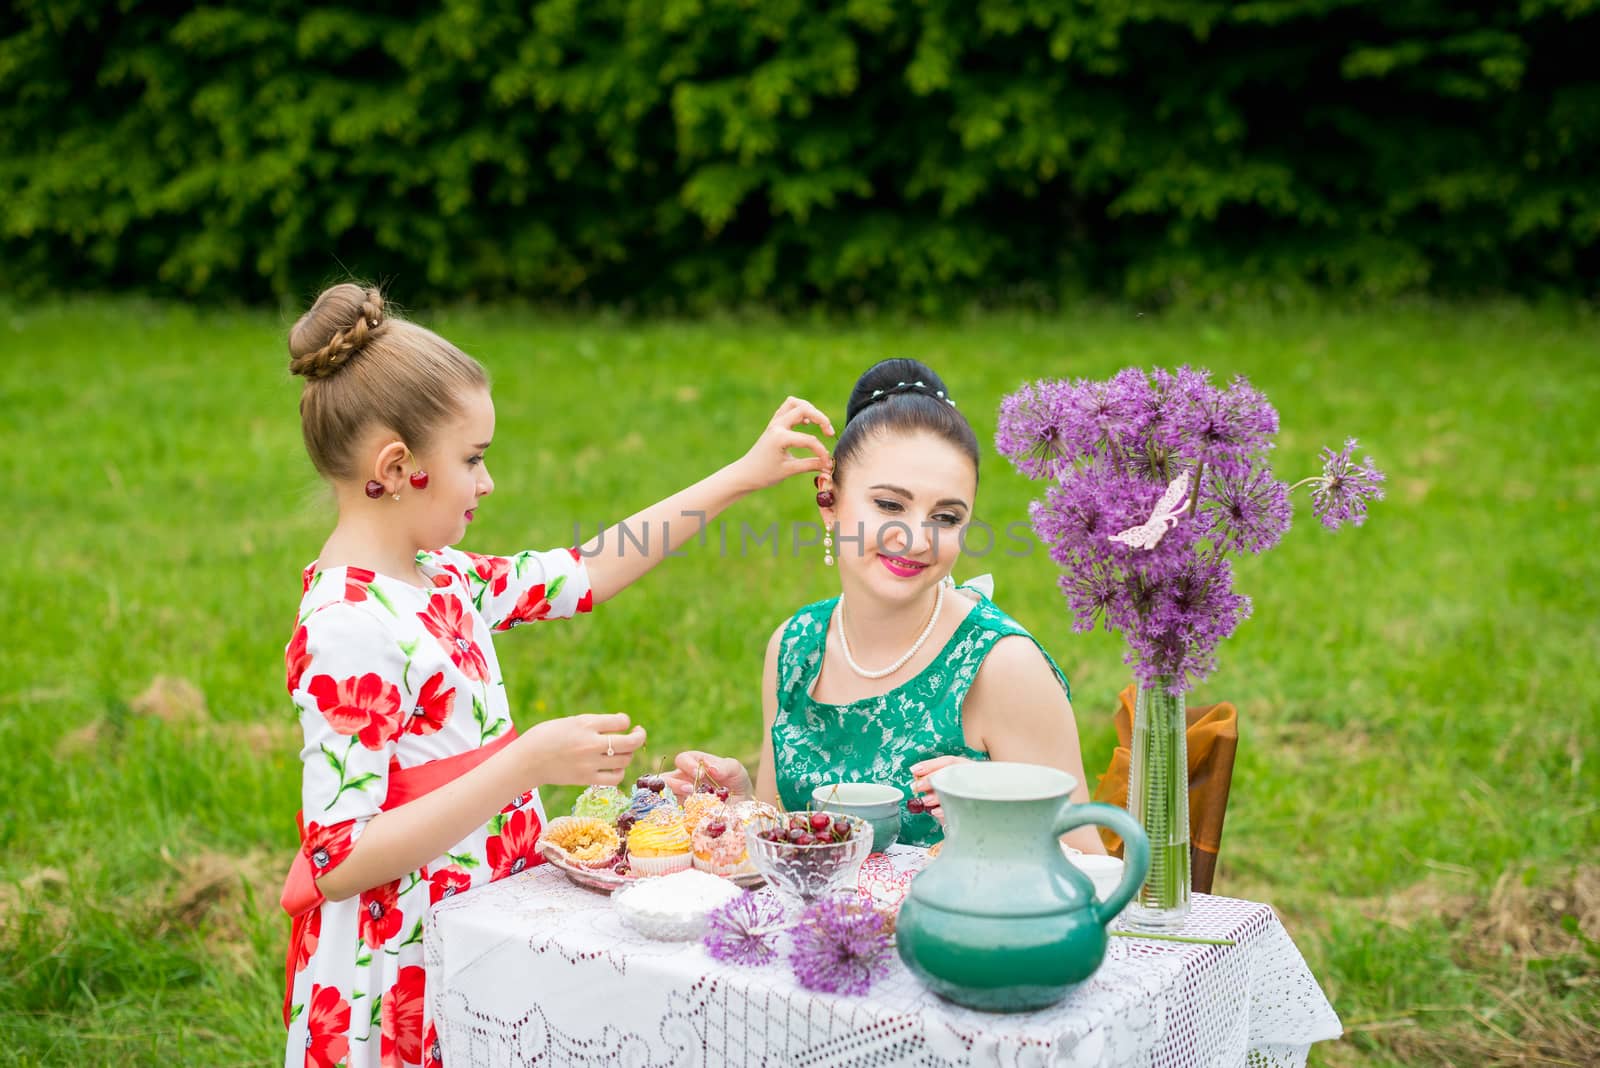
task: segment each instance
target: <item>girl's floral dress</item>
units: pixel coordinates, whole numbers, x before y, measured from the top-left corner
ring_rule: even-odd
[[[386,798],[390,773],[476,750],[512,730],[512,720],[490,632],[537,620],[563,618],[591,610],[588,575],[576,549],[486,557],[447,549],[418,554],[419,568],[433,585],[424,589],[356,567],[307,568],[297,625],[286,651],[287,685],[303,725],[302,849],[317,876],[341,864]],[[438,1065],[436,1034],[424,1014],[422,940],[424,914],[432,903],[542,861],[533,850],[545,818],[537,791],[514,798],[488,822],[421,869],[341,902],[324,901],[305,916],[305,928],[289,959],[287,1067]]]

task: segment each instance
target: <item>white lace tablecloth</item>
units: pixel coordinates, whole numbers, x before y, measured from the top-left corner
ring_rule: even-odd
[[[1266,904],[1198,894],[1183,934],[1237,941],[1229,947],[1112,938],[1103,966],[1055,1007],[1033,1013],[991,1014],[960,1008],[927,991],[893,956],[890,973],[861,998],[812,993],[798,986],[784,959],[755,969],[718,963],[697,943],[656,943],[637,934],[611,909],[609,896],[576,886],[548,864],[441,902],[430,915],[425,934],[427,996],[447,1068],[508,1068],[525,1065],[668,1066],[773,1065],[820,1066],[1074,1066],[1303,1065],[1311,1043],[1340,1036],[1341,1023],[1277,917]]]

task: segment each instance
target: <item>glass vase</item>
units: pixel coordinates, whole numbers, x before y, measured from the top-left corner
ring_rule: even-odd
[[[1173,679],[1164,676],[1138,685],[1134,722],[1127,808],[1148,834],[1150,849],[1150,871],[1141,889],[1122,917],[1130,927],[1167,932],[1182,927],[1190,908],[1191,872],[1185,694],[1168,692]]]

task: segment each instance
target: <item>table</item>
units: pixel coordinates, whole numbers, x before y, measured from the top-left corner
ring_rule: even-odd
[[[1217,896],[1196,895],[1184,935],[1236,940],[1232,948],[1113,938],[1101,969],[1053,1008],[1033,1013],[989,1014],[954,1006],[929,992],[894,957],[890,973],[861,998],[813,993],[797,986],[784,960],[754,969],[711,960],[698,943],[651,942],[623,924],[603,894],[575,886],[548,864],[441,902],[429,914],[424,941],[428,1006],[448,1068],[509,1068],[522,1065],[665,1066],[767,1065],[826,1066],[1072,1066],[1303,1065],[1311,1043],[1340,1036],[1340,1021],[1270,906]]]

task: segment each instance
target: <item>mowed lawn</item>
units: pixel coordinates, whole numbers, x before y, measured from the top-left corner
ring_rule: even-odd
[[[1299,499],[1295,526],[1279,549],[1239,568],[1255,614],[1221,650],[1221,668],[1193,697],[1237,703],[1243,735],[1215,890],[1274,903],[1348,1027],[1346,1039],[1315,1051],[1315,1064],[1595,1064],[1600,1058],[1600,536],[1600,317],[1576,308],[1489,304],[1158,316],[1102,306],[1044,318],[999,314],[944,323],[798,324],[761,320],[635,323],[498,309],[418,309],[414,313],[487,363],[500,419],[489,463],[498,483],[464,546],[487,551],[567,545],[742,454],[786,393],[809,397],[839,420],[854,377],[878,357],[914,354],[944,374],[985,447],[977,516],[1002,532],[1040,491],[991,452],[998,402],[1024,380],[1185,362],[1251,378],[1281,411],[1278,471],[1290,480],[1315,472],[1319,447],[1356,435],[1391,479],[1367,526],[1328,535]],[[331,526],[331,505],[303,453],[283,337],[293,313],[213,310],[133,301],[83,301],[40,307],[0,305],[0,467],[5,555],[0,593],[0,1063],[265,1065],[280,1057],[283,918],[275,902],[295,837],[298,732],[283,687],[282,655],[299,595],[299,575]],[[498,644],[519,725],[578,711],[625,710],[651,732],[641,771],[690,746],[754,756],[759,739],[759,663],[766,636],[794,607],[837,591],[817,548],[793,549],[792,525],[816,518],[807,479],[738,504],[706,540],[588,618],[503,635]],[[1007,541],[957,574],[994,573],[999,602],[1040,636],[1070,675],[1091,780],[1110,758],[1112,702],[1128,677],[1116,636],[1072,634],[1047,556]],[[740,542],[778,523],[784,544]],[[562,809],[576,791],[550,790],[547,803]]]

